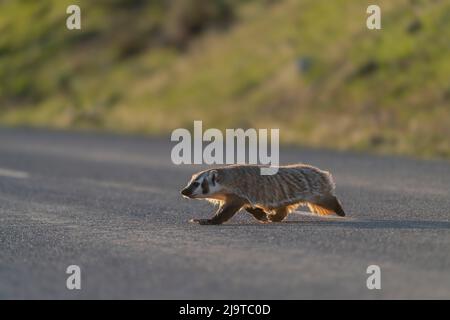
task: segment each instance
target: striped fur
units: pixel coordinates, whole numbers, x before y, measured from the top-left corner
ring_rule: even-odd
[[[341,216],[346,215],[334,194],[335,184],[330,173],[309,165],[301,164],[295,164],[286,166],[281,166],[275,175],[260,175],[261,166],[255,165],[234,165],[206,170],[194,175],[191,181],[199,180],[212,174],[217,175],[217,183],[220,187],[220,191],[205,196],[206,199],[212,202],[222,204],[232,197],[237,197],[245,202],[244,208],[260,208],[270,215],[286,215],[301,205],[307,205],[312,212],[321,215],[336,213]],[[280,208],[286,211],[286,214],[280,212]]]

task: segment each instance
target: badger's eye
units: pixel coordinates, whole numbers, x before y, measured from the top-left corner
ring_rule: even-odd
[[[195,187],[197,187],[201,184],[198,182],[194,182],[193,185]]]

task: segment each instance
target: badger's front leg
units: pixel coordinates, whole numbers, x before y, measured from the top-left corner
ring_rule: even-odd
[[[243,204],[241,201],[237,201],[226,202],[220,207],[214,216],[210,219],[191,219],[190,222],[199,223],[197,224],[206,225],[216,225],[221,224],[229,220],[230,219],[242,208]]]
[[[268,216],[267,218],[267,213],[263,210],[259,208],[255,208],[250,207],[246,208],[246,211],[250,213],[253,217],[259,221],[264,223],[269,221]]]

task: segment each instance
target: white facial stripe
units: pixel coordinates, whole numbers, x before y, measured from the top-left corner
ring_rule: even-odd
[[[201,185],[203,181],[205,174],[206,173],[201,174],[201,175],[196,177],[192,183],[196,183],[197,185],[193,191],[192,195],[201,195],[202,193],[202,189]]]
[[[209,171],[207,177],[209,185],[209,190],[208,195],[209,193],[211,195],[219,192],[223,189],[217,181],[217,177],[214,177],[215,173],[216,175],[215,171]],[[216,181],[213,181],[214,180]]]
[[[213,178],[214,174],[212,171],[208,171],[199,175],[192,179],[191,185],[195,183],[196,187],[192,190],[192,195],[196,196],[200,198],[206,198],[210,195],[212,195],[216,193],[218,193],[223,189],[220,185],[217,181],[217,179],[214,184],[213,182]],[[202,183],[207,183],[207,186],[202,186]],[[207,190],[207,193],[203,193],[204,189]]]

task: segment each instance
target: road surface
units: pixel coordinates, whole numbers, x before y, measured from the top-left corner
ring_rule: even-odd
[[[170,159],[171,144],[168,137],[152,138],[15,129],[0,129],[0,299],[54,298],[195,299],[325,299],[450,298],[450,163],[437,161],[421,161],[397,157],[386,157],[291,148],[281,149],[281,163],[307,162],[333,172],[337,185],[337,193],[348,215],[344,218],[319,218],[300,212],[292,214],[286,222],[268,225],[260,224],[243,211],[224,226],[203,226],[187,223],[190,218],[207,218],[214,209],[206,202],[183,199],[178,192],[199,167],[173,165]],[[67,290],[66,285],[66,267],[77,264],[81,269],[81,290]],[[381,270],[381,290],[369,290],[366,285],[368,265],[378,265]]]

